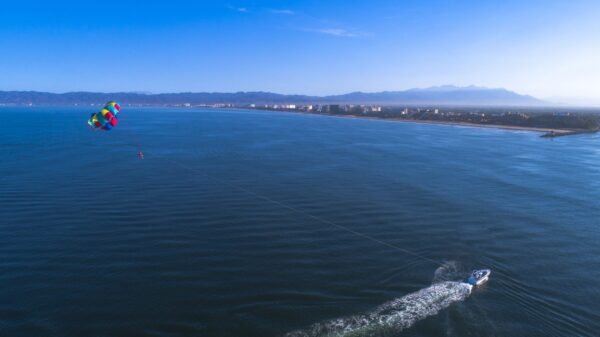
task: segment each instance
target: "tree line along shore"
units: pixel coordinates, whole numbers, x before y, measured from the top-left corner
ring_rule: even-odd
[[[322,105],[296,105],[292,104],[282,105],[265,105],[250,104],[236,107],[275,111],[299,112],[339,116],[355,117],[442,124],[466,125],[471,126],[500,128],[541,132],[543,137],[555,137],[585,133],[594,133],[600,131],[600,111],[595,111],[590,109],[572,110],[565,108],[526,108],[504,107],[412,107],[365,105],[340,105],[336,104]]]

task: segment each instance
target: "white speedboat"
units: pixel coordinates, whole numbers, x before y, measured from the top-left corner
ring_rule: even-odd
[[[489,269],[482,269],[480,270],[474,270],[467,280],[467,284],[468,283],[474,286],[478,286],[488,281],[489,279],[489,275],[491,274],[491,270]]]

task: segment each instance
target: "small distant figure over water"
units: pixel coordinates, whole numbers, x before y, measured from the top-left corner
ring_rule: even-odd
[[[140,159],[144,159],[144,155],[143,152],[139,151],[141,152],[138,152],[138,156]]]

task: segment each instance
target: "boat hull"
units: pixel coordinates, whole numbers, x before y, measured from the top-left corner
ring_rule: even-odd
[[[467,284],[468,283],[474,286],[478,286],[483,284],[487,282],[489,279],[489,275],[491,274],[491,270],[487,269],[484,269],[480,270],[475,270],[467,280]]]

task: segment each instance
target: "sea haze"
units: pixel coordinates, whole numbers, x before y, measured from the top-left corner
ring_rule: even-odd
[[[109,132],[93,132],[85,125],[91,108],[28,108],[0,107],[0,232],[0,331],[2,336],[197,336],[254,337],[279,336],[343,317],[364,314],[410,293],[427,294],[440,264],[456,266],[452,281],[458,281],[474,268],[492,268],[490,282],[406,328],[385,332],[392,336],[594,336],[600,331],[600,292],[597,282],[600,277],[600,136],[596,134],[549,139],[528,132],[241,110],[163,109],[122,109],[119,126]],[[394,249],[315,219],[319,218],[398,247]],[[137,158],[138,146],[145,152],[145,160]]]

